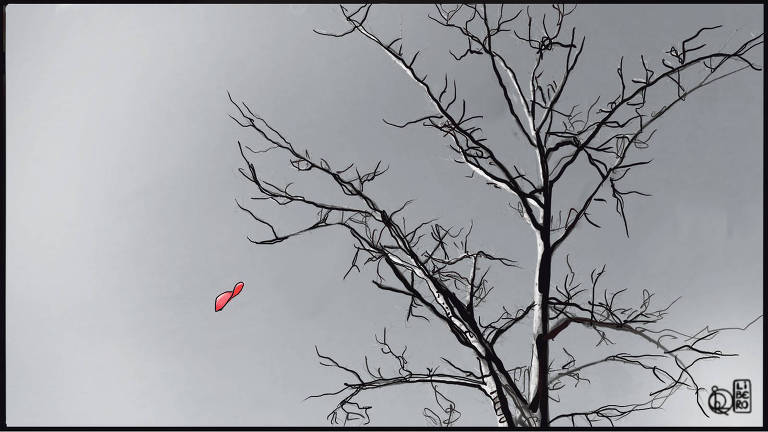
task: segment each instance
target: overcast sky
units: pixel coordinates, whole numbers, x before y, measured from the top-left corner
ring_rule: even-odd
[[[341,280],[355,251],[342,231],[317,232],[276,246],[253,246],[245,238],[265,235],[234,203],[248,200],[250,188],[236,172],[242,165],[236,141],[258,145],[257,137],[231,122],[227,90],[274,124],[298,146],[341,167],[353,161],[367,168],[382,159],[392,170],[372,189],[382,204],[394,209],[407,199],[417,199],[407,216],[415,220],[437,217],[446,224],[475,224],[475,244],[519,260],[522,268],[494,274],[502,301],[517,309],[531,297],[536,242],[529,228],[507,207],[508,196],[466,176],[441,138],[426,130],[389,128],[380,120],[403,121],[430,113],[430,106],[401,69],[363,38],[330,39],[317,36],[311,29],[341,29],[343,23],[335,6],[81,5],[11,5],[6,8],[6,221],[7,422],[9,426],[208,426],[325,425],[337,398],[303,400],[310,394],[334,390],[349,377],[318,365],[313,346],[350,366],[361,367],[364,355],[389,369],[388,359],[377,354],[374,338],[385,326],[393,346],[406,345],[414,371],[437,365],[442,355],[466,361],[447,330],[435,324],[404,320],[407,302],[372,287],[372,267]],[[692,96],[665,119],[645,155],[655,163],[634,171],[627,183],[653,196],[627,199],[631,237],[627,239],[611,204],[594,216],[606,229],[579,228],[566,248],[581,280],[588,282],[591,268],[606,264],[605,287],[628,290],[626,301],[638,303],[643,289],[655,290],[660,305],[682,296],[670,312],[666,326],[693,332],[705,326],[741,326],[762,314],[763,126],[762,73],[748,72],[721,81]],[[710,40],[731,49],[764,29],[760,5],[584,5],[569,19],[588,40],[567,95],[569,103],[589,104],[595,96],[617,91],[616,68],[620,57],[637,72],[641,53],[656,65],[665,51],[703,26],[724,25]],[[482,109],[489,135],[508,139],[515,134],[486,64],[455,65],[446,49],[461,49],[461,42],[426,20],[427,6],[374,6],[371,25],[388,37],[403,36],[408,50],[425,49],[416,66],[435,77],[446,71],[457,78],[461,93]],[[630,416],[623,425],[759,425],[762,417],[762,323],[743,332],[723,333],[718,348],[740,355],[700,365],[696,370],[702,387],[729,387],[736,377],[753,381],[753,413],[705,418],[689,393],[679,392],[661,411]],[[563,391],[553,413],[593,408],[605,402],[634,402],[654,389],[651,375],[609,366],[592,371],[591,384]],[[387,389],[362,395],[359,401],[373,405],[373,425],[427,425],[422,408],[437,409],[427,386]],[[458,425],[494,424],[492,409],[480,393],[452,391],[463,417]],[[586,362],[609,354],[610,350],[593,351],[596,335],[575,329],[551,350],[565,346]],[[528,359],[529,320],[517,340],[511,336],[505,355],[521,364]],[[221,313],[213,313],[213,298],[242,279],[246,289]],[[281,184],[296,176],[267,159],[256,161],[261,174]],[[259,213],[290,227],[307,220],[282,208],[259,207]],[[637,342],[625,340],[612,349],[650,352]],[[587,182],[577,177],[571,186],[574,194],[586,193]],[[555,280],[563,279],[564,253],[556,258]],[[523,145],[508,152],[509,157],[530,157]],[[320,194],[324,185],[303,184],[303,191]]]

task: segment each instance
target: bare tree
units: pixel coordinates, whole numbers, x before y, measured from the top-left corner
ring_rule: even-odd
[[[370,408],[355,401],[365,391],[402,384],[425,383],[432,385],[437,409],[425,408],[424,416],[439,427],[455,424],[461,414],[440,389],[447,386],[469,387],[485,393],[501,426],[540,426],[605,421],[612,423],[634,412],[659,408],[677,389],[689,389],[702,412],[701,391],[690,367],[703,360],[730,355],[705,345],[726,328],[687,333],[658,326],[672,305],[654,306],[653,293],[644,290],[639,305],[624,304],[621,290],[612,292],[598,287],[606,266],[592,270],[588,284],[579,284],[566,254],[569,271],[562,282],[553,280],[553,259],[578,226],[587,224],[599,229],[592,212],[611,199],[628,235],[625,199],[647,194],[621,186],[628,173],[652,162],[635,158],[654,136],[656,122],[696,91],[738,72],[761,69],[749,55],[764,42],[762,33],[727,51],[711,51],[701,39],[720,27],[704,27],[670,47],[657,62],[640,56],[641,77],[625,77],[625,59],[618,60],[616,96],[608,100],[597,97],[580,106],[562,106],[562,97],[584,49],[586,38],[565,24],[575,7],[555,5],[538,16],[527,6],[510,12],[511,7],[478,5],[436,6],[428,19],[466,41],[459,51],[449,52],[457,62],[483,57],[510,118],[523,137],[515,142],[488,142],[481,127],[483,116],[473,112],[447,73],[431,79],[417,67],[418,51],[407,53],[401,38],[386,38],[369,27],[370,4],[353,8],[339,7],[347,27],[339,32],[315,31],[321,35],[336,38],[360,36],[404,70],[432,104],[432,110],[421,117],[403,122],[385,122],[396,128],[425,127],[443,136],[461,164],[475,177],[517,199],[515,209],[536,236],[537,261],[530,303],[507,309],[498,317],[482,317],[478,310],[493,288],[485,277],[492,265],[516,267],[514,260],[489,251],[470,247],[471,227],[444,226],[434,220],[408,224],[404,214],[410,200],[393,209],[382,208],[366,187],[388,171],[381,162],[367,171],[353,164],[339,168],[299,147],[243,103],[230,98],[237,111],[233,119],[244,128],[252,129],[267,146],[258,149],[238,143],[245,166],[239,172],[256,187],[254,199],[289,208],[302,206],[316,210],[316,219],[308,226],[288,233],[238,201],[237,205],[265,229],[266,237],[248,240],[258,245],[273,244],[328,227],[342,228],[354,243],[355,254],[347,273],[368,263],[375,267],[375,287],[402,296],[409,304],[407,317],[440,322],[439,328],[448,328],[458,344],[472,352],[477,364],[467,367],[442,357],[443,373],[434,368],[421,372],[410,370],[404,354],[391,346],[385,334],[377,339],[382,351],[399,366],[395,375],[386,375],[366,362],[366,371],[356,371],[317,351],[321,364],[347,372],[352,379],[336,391],[313,396],[339,396],[341,400],[327,418],[334,424],[356,421],[368,423]],[[650,373],[660,386],[650,397],[630,405],[607,405],[578,412],[552,414],[549,406],[554,394],[570,380],[578,384],[594,365],[611,362],[638,367]],[[626,336],[648,344],[649,351],[641,354],[618,353],[582,365],[567,351],[564,365],[554,367],[549,344],[570,326],[583,326],[595,332],[603,343],[611,343],[611,337]],[[250,158],[282,151],[298,174],[318,173],[348,198],[336,200],[298,194],[288,185],[275,184],[256,171]],[[531,340],[516,342],[516,346],[531,346],[532,356],[529,365],[512,367],[500,356],[498,347],[508,331],[530,316],[534,325]],[[569,170],[581,163],[594,173],[587,196],[559,209],[553,199]],[[518,165],[499,156],[499,147],[521,145],[536,156],[538,175],[526,174]],[[528,57],[533,68],[523,71],[502,47],[505,38],[522,41]]]

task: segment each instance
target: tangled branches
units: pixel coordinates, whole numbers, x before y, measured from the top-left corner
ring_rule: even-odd
[[[429,102],[429,111],[411,120],[383,122],[397,129],[423,127],[440,135],[456,157],[454,161],[491,187],[501,190],[535,235],[537,254],[532,300],[519,305],[501,305],[502,314],[484,318],[483,308],[495,290],[518,290],[517,286],[493,284],[488,276],[491,268],[517,269],[518,262],[499,253],[469,246],[472,226],[445,226],[436,219],[409,223],[406,216],[409,200],[393,210],[380,205],[367,187],[388,172],[382,161],[366,171],[353,163],[341,168],[298,147],[244,103],[230,99],[238,114],[231,119],[255,133],[265,146],[256,149],[237,142],[245,166],[239,173],[256,188],[252,201],[314,211],[314,219],[300,228],[285,228],[244,204],[235,202],[264,232],[250,242],[268,246],[326,228],[337,228],[351,238],[355,252],[344,277],[367,266],[375,268],[374,287],[401,296],[409,303],[405,319],[419,319],[449,330],[462,350],[468,350],[478,362],[474,370],[442,357],[452,373],[438,373],[436,367],[420,374],[410,371],[404,354],[393,350],[384,336],[379,342],[383,353],[395,360],[399,368],[392,376],[370,368],[366,360],[366,376],[318,352],[322,365],[345,371],[355,379],[337,391],[314,396],[344,395],[328,418],[332,424],[369,423],[371,407],[354,401],[362,391],[403,384],[430,383],[438,409],[425,408],[423,415],[435,426],[450,426],[461,416],[439,386],[465,386],[481,391],[492,404],[498,425],[536,427],[564,419],[614,422],[633,412],[658,408],[679,388],[690,389],[701,407],[699,387],[690,368],[700,361],[731,355],[702,346],[725,329],[709,329],[689,335],[669,329],[654,329],[670,308],[652,306],[653,292],[644,289],[638,307],[622,306],[623,291],[596,290],[606,267],[592,270],[589,288],[581,288],[567,258],[569,271],[562,284],[552,283],[552,259],[582,222],[601,229],[596,210],[611,200],[628,237],[629,227],[626,213],[627,197],[650,195],[625,185],[629,172],[651,163],[653,159],[634,159],[635,154],[649,147],[659,120],[699,90],[742,71],[762,69],[751,56],[764,41],[761,33],[733,49],[710,50],[702,39],[720,27],[703,27],[666,51],[658,62],[639,57],[640,77],[631,79],[623,57],[618,61],[615,96],[602,102],[600,97],[566,107],[567,90],[586,45],[586,39],[565,23],[576,7],[556,5],[539,14],[531,6],[513,11],[506,5],[438,5],[426,18],[461,39],[461,48],[448,51],[456,62],[482,58],[492,86],[504,101],[508,121],[520,132],[520,139],[492,141],[483,132],[484,117],[461,93],[459,85],[444,72],[432,80],[417,61],[420,51],[408,52],[401,37],[387,37],[374,30],[368,20],[373,6],[366,4],[352,8],[339,6],[345,26],[340,32],[314,30],[320,35],[335,38],[357,35],[400,67]],[[584,370],[608,362],[639,367],[652,373],[660,385],[647,401],[632,405],[607,405],[593,410],[550,416],[548,405],[566,381],[588,382]],[[549,359],[549,344],[573,323],[590,328],[598,335],[598,345],[611,345],[614,333],[643,340],[659,352],[634,354],[622,352],[580,365],[565,348],[566,361],[557,369]],[[314,174],[344,196],[342,200],[297,192],[293,183],[281,185],[265,178],[251,160],[268,154],[284,156],[296,176]],[[533,339],[512,344],[516,351],[532,349],[530,365],[509,368],[497,350],[509,330],[528,320],[533,321]],[[575,197],[563,207],[552,199],[579,164],[588,170],[587,197]],[[512,143],[535,155],[538,175],[528,173],[501,154]],[[530,59],[531,68],[525,71],[517,55]],[[511,55],[509,47],[515,44],[520,52]]]
[[[466,376],[459,376],[448,374],[438,373],[436,368],[427,368],[426,373],[415,373],[408,368],[405,356],[407,346],[399,353],[395,352],[387,340],[385,329],[381,340],[376,337],[381,353],[390,357],[396,362],[398,369],[392,376],[384,376],[380,367],[372,370],[367,355],[365,359],[366,378],[356,371],[340,364],[331,357],[321,354],[315,346],[317,354],[321,361],[321,365],[339,369],[349,374],[354,378],[354,382],[347,383],[338,391],[309,396],[308,399],[347,393],[327,417],[332,424],[341,424],[346,426],[348,422],[358,421],[362,424],[370,423],[369,411],[373,407],[361,405],[353,400],[363,391],[404,384],[427,383],[431,386],[437,404],[445,418],[430,408],[424,408],[424,416],[436,425],[441,426],[451,426],[461,417],[461,413],[456,409],[455,403],[444,394],[438,390],[437,384],[445,384],[479,389],[483,385],[481,378],[471,373]]]
[[[613,344],[611,333],[628,335],[638,338],[655,348],[658,352],[637,354],[619,353],[578,365],[575,358],[563,347],[568,360],[560,369],[552,369],[549,383],[551,391],[564,388],[563,379],[570,378],[575,386],[584,381],[590,381],[581,375],[584,369],[611,362],[639,367],[651,373],[660,387],[649,394],[650,398],[640,403],[628,405],[606,405],[592,410],[558,415],[551,420],[569,419],[573,422],[578,418],[583,418],[590,426],[601,420],[607,421],[611,424],[636,411],[661,408],[670,396],[680,389],[690,389],[702,414],[709,416],[703,406],[700,394],[706,389],[698,384],[692,371],[693,366],[702,361],[736,355],[702,346],[726,330],[746,330],[763,316],[758,317],[743,327],[713,328],[705,327],[697,332],[690,334],[667,328],[653,328],[666,316],[679,297],[664,307],[652,307],[653,293],[643,289],[639,306],[622,306],[619,301],[625,289],[612,292],[605,288],[600,296],[597,292],[598,282],[605,272],[605,265],[599,270],[594,268],[590,275],[590,288],[580,288],[581,284],[574,282],[575,273],[567,260],[568,271],[561,286],[556,286],[557,295],[548,300],[555,313],[549,318],[554,321],[547,338],[552,341],[571,324],[579,324],[594,331],[598,337],[597,346]]]

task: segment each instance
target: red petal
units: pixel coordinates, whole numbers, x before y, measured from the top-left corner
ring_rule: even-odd
[[[233,292],[233,297],[236,296],[243,290],[244,284],[243,282],[238,282],[235,286]]]
[[[230,291],[225,291],[218,296],[215,301],[215,311],[217,312],[224,308],[224,307],[232,297],[234,297],[232,292]]]

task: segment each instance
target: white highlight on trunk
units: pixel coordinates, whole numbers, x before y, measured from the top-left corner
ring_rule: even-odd
[[[517,81],[510,70],[506,67],[504,65],[501,61],[497,61],[505,71],[515,88],[521,107],[522,107],[530,129],[531,136],[535,136],[535,127],[532,116],[530,114],[526,100],[520,87],[519,86]],[[496,56],[493,57],[496,59]]]
[[[518,196],[509,186],[502,182],[500,182],[492,178],[484,171],[477,166],[469,162],[464,158],[465,163],[470,166],[472,170],[490,182],[502,189],[512,193]]]
[[[408,263],[396,255],[390,253],[389,255],[394,262],[405,267],[414,272],[414,274],[425,282],[437,304],[439,305],[445,315],[462,333],[472,345],[479,354],[479,359],[481,366],[484,370],[480,371],[484,377],[483,390],[492,398],[498,422],[500,426],[508,426],[513,419],[506,419],[506,422],[502,423],[504,416],[501,410],[501,403],[498,397],[498,388],[489,372],[492,366],[485,358],[488,353],[484,345],[467,326],[460,318],[455,315],[449,306],[444,296],[440,293],[438,289],[415,262]],[[510,393],[509,395],[513,400],[514,405],[521,411],[526,410],[522,415],[528,418],[532,417],[531,413],[527,412],[527,402],[524,400],[520,400]],[[499,376],[498,378],[503,381],[505,377]]]
[[[470,167],[473,171],[488,181],[492,183],[502,189],[506,191],[510,192],[520,199],[524,199],[513,190],[509,186],[502,182],[498,182],[492,178],[481,169],[475,165],[471,163],[464,158],[464,163]],[[540,215],[542,210],[535,200],[529,198],[525,198],[527,203],[533,207],[539,210]],[[524,220],[528,223],[528,225],[535,229],[527,211],[523,211],[523,216]]]
[[[530,371],[529,396],[532,398],[538,390],[539,359],[535,344],[536,336],[541,333],[542,329],[541,317],[543,313],[542,308],[544,301],[543,297],[539,291],[539,275],[542,258],[544,250],[544,245],[540,235],[537,234],[537,261],[534,279],[534,294],[533,323],[533,334],[534,338],[533,349],[533,354],[531,362]]]
[[[498,394],[499,389],[493,379],[487,371],[489,371],[491,366],[487,361],[480,359],[481,374],[485,377],[482,389],[488,396],[492,400],[498,426],[502,426],[504,427],[509,426],[510,419],[505,419],[504,415],[501,409],[501,403]]]

